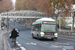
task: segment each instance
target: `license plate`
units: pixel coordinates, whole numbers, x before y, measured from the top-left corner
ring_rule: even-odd
[[[51,37],[46,37],[49,39],[51,39]]]
[[[50,36],[50,35],[49,34],[49,36]]]

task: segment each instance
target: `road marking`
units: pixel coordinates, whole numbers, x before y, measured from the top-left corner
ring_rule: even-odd
[[[26,50],[22,45],[17,42],[16,42],[19,47],[23,50]]]
[[[51,44],[50,48],[62,48],[62,46],[55,45]]]
[[[15,50],[17,49],[12,49]]]
[[[50,48],[62,48],[64,50],[71,49],[69,50],[74,49],[74,46],[69,46],[67,45],[63,46],[51,44]]]
[[[21,46],[21,44],[16,44],[19,46]]]
[[[42,43],[48,44],[50,43],[44,42]]]
[[[31,42],[32,45],[36,45],[36,43]]]
[[[38,44],[31,42],[29,43],[25,43],[27,44],[30,45],[28,44],[36,45]]]
[[[27,50],[23,47],[19,47],[23,50]]]
[[[29,45],[31,43],[25,43]]]
[[[18,43],[17,41],[16,43]]]
[[[62,49],[65,50],[67,49]]]

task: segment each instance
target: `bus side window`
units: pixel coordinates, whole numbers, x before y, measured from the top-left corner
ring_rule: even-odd
[[[40,31],[41,29],[41,24],[37,24],[33,26],[32,30],[35,31]]]
[[[32,28],[33,32],[35,30],[34,26],[33,24]]]

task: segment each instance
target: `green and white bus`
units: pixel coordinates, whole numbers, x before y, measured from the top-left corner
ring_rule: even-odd
[[[36,37],[39,39],[44,38],[49,39],[53,39],[51,40],[57,39],[58,35],[58,30],[57,23],[54,19],[50,18],[43,18],[36,20],[33,24],[32,22],[31,34],[33,38]]]

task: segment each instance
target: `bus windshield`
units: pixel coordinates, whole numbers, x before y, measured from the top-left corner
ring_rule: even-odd
[[[41,29],[42,32],[57,32],[56,27],[56,25],[51,25],[47,24],[49,25],[45,24],[42,24]]]

